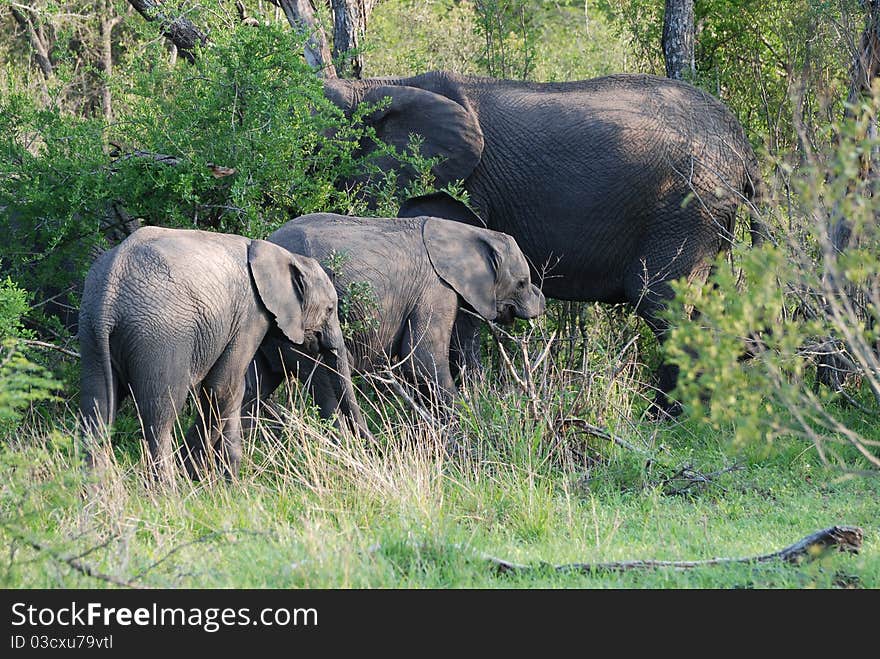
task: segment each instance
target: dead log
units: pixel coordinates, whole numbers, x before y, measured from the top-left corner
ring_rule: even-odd
[[[635,570],[669,568],[681,570],[721,565],[742,564],[758,564],[779,561],[795,565],[814,560],[835,550],[850,553],[858,553],[862,545],[863,531],[860,527],[848,526],[834,526],[816,532],[779,551],[752,557],[734,558],[715,558],[691,561],[641,560],[596,563],[573,563],[548,566],[553,570],[560,573],[576,572],[586,574]],[[528,565],[516,563],[488,555],[482,556],[499,574],[518,573],[548,569],[547,564]]]

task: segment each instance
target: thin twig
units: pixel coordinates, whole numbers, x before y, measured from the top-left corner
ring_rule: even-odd
[[[592,424],[582,419],[573,417],[561,419],[558,424],[560,430],[564,430],[566,426],[573,426],[582,432],[611,442],[623,448],[653,459],[652,455],[621,438],[615,435],[606,429]]]
[[[384,378],[374,373],[367,373],[364,375],[368,378],[382,383],[391,386],[397,394],[403,398],[407,403],[417,414],[424,421],[430,425],[436,424],[437,420],[426,410],[413,399],[396,378],[392,374],[391,377]]]
[[[687,464],[679,469],[673,476],[661,480],[661,486],[667,486],[676,481],[685,481],[684,485],[665,492],[665,494],[674,496],[685,494],[693,487],[697,485],[708,485],[713,483],[715,478],[723,474],[744,469],[743,465],[735,464],[717,471],[704,474],[695,471],[691,465]]]
[[[255,536],[262,536],[273,537],[270,533],[243,529],[234,529],[232,530],[224,530],[207,533],[193,540],[181,544],[174,547],[163,556],[155,561],[132,577],[133,582],[139,580],[152,570],[164,562],[178,552],[185,548],[199,544],[230,534],[245,534]]]
[[[78,352],[50,343],[37,340],[27,339],[20,339],[21,343],[31,346],[54,350],[62,353],[76,359],[80,359],[80,355]]]

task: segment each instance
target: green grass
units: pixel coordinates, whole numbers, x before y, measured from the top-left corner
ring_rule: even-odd
[[[638,451],[618,447],[603,439],[571,434],[555,439],[531,417],[527,400],[499,373],[471,390],[470,402],[459,409],[459,423],[428,427],[407,422],[405,412],[373,411],[379,444],[368,448],[346,435],[338,441],[294,399],[286,402],[280,423],[262,423],[250,442],[239,482],[192,483],[181,476],[168,490],[147,484],[135,419],[126,416],[119,422],[109,465],[101,474],[84,473],[70,432],[33,428],[0,450],[4,478],[0,490],[0,586],[8,588],[104,587],[113,585],[72,568],[65,558],[74,556],[95,571],[124,582],[157,587],[354,588],[880,588],[880,478],[851,475],[822,465],[812,445],[794,440],[733,450],[726,431],[709,430],[693,421],[657,424],[639,419],[641,367],[597,374],[588,364],[566,381],[550,376],[536,383],[540,396],[553,410],[578,411],[589,421],[612,428]],[[798,566],[777,563],[618,572],[557,573],[545,565],[644,559],[681,560],[753,556],[776,551],[815,531],[837,524],[862,526],[865,541],[859,555],[835,553]],[[485,555],[535,566],[526,573],[498,575]],[[702,485],[673,478],[687,465],[695,474],[718,474]]]

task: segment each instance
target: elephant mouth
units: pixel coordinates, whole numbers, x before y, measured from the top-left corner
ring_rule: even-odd
[[[315,355],[321,351],[321,342],[318,336],[313,333],[306,333],[302,346],[302,350],[308,354]]]
[[[507,326],[512,325],[516,317],[514,307],[511,305],[506,305],[498,309],[498,314],[495,320],[496,323]]]

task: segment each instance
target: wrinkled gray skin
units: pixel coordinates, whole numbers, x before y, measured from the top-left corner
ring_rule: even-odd
[[[505,234],[437,218],[365,218],[319,213],[292,219],[266,239],[290,250],[309,255],[325,266],[337,289],[342,309],[350,302],[346,320],[356,331],[347,340],[353,370],[367,373],[403,360],[402,373],[428,397],[436,393],[446,403],[458,394],[449,366],[450,337],[459,308],[469,309],[485,319],[507,324],[516,318],[531,319],[545,312],[545,296],[530,281],[528,264],[513,239]],[[277,351],[262,348],[255,362],[255,371],[260,377],[260,396],[266,396],[278,386],[282,377]],[[353,284],[369,284],[369,297],[348,295]],[[317,398],[325,384],[314,379]],[[282,350],[281,358],[287,362],[291,357]],[[249,387],[254,390],[252,370]]]
[[[380,140],[404,149],[412,132],[424,138],[422,153],[443,158],[434,168],[437,188],[460,179],[485,226],[512,235],[530,262],[535,278],[547,271],[541,288],[548,297],[570,301],[630,302],[662,341],[668,324],[658,314],[673,294],[669,281],[683,276],[696,281],[707,276],[712,258],[732,244],[736,207],[748,200],[757,200],[761,187],[756,157],[738,121],[716,98],[686,83],[649,75],[617,75],[569,83],[527,83],[431,72],[416,77],[325,81],[325,94],[349,115],[361,102],[374,103],[390,96],[390,104],[365,118]],[[447,195],[440,193],[410,200],[401,210],[402,216],[431,215],[473,223],[471,212]],[[670,408],[666,395],[675,385],[677,368],[661,365],[656,406],[664,410]],[[398,181],[405,186],[414,174],[403,170]],[[465,343],[475,346],[473,329],[465,331]],[[385,170],[396,166],[395,160],[379,160]],[[362,143],[364,153],[373,150],[375,145]]]
[[[144,227],[94,261],[86,280],[79,318],[79,338],[82,364],[80,413],[86,435],[94,436],[112,425],[119,403],[131,392],[141,418],[156,477],[165,481],[170,475],[173,427],[190,391],[198,394],[199,417],[187,433],[185,463],[190,476],[197,477],[212,461],[207,451],[217,451],[229,478],[236,475],[241,456],[241,410],[246,369],[264,339],[285,343],[312,357],[322,359],[337,372],[336,407],[359,426],[362,422],[351,384],[346,351],[337,316],[337,295],[327,276],[313,259],[286,251],[274,244],[233,235],[191,230]]]

